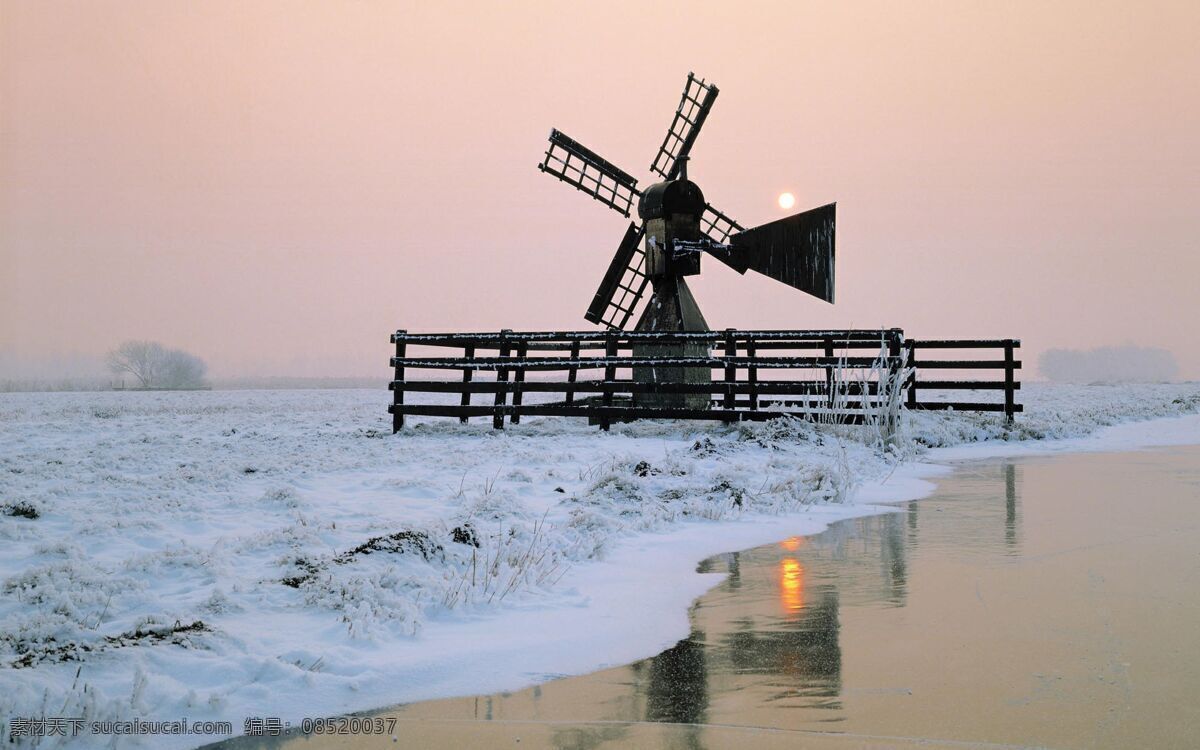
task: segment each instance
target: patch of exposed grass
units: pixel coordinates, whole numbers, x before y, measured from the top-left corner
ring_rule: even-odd
[[[353,548],[340,553],[331,558],[332,563],[342,565],[350,563],[362,556],[378,553],[397,554],[419,553],[425,561],[443,556],[444,550],[441,544],[434,541],[427,532],[411,530],[403,530],[392,534],[373,537]],[[314,562],[302,557],[297,557],[292,562],[298,573],[281,579],[281,583],[292,588],[298,588],[312,579],[327,567],[328,563]]]
[[[83,661],[85,655],[117,648],[140,645],[171,644],[188,647],[192,645],[189,635],[212,631],[201,619],[185,624],[177,620],[173,625],[156,627],[151,625],[140,626],[133,630],[105,638],[97,643],[82,643],[74,641],[58,643],[52,638],[45,643],[26,651],[8,665],[13,668],[26,668],[45,662]]]
[[[16,501],[16,502],[0,504],[0,515],[5,515],[15,517],[22,517],[27,519],[34,520],[40,517],[40,511],[33,505],[24,501]]]

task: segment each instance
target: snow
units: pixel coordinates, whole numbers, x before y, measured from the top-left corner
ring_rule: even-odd
[[[695,568],[707,556],[821,530],[836,520],[887,510],[875,504],[922,497],[951,460],[1063,450],[1109,450],[1200,441],[1200,385],[1025,386],[1026,412],[1011,429],[993,415],[934,413],[908,414],[897,444],[885,450],[858,429],[819,427],[791,420],[739,425],[664,422],[616,426],[607,434],[576,420],[537,419],[494,433],[487,419],[465,426],[449,420],[419,420],[392,437],[386,391],[253,391],[0,394],[0,735],[12,717],[48,715],[94,719],[229,720],[239,732],[245,716],[275,716],[291,721],[434,697],[507,689],[650,656],[687,634],[687,606],[717,580]],[[217,737],[157,736],[140,740],[147,747],[188,747]]]

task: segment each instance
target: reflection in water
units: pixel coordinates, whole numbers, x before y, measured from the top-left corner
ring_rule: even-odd
[[[646,673],[644,685],[645,703],[645,720],[650,721],[699,724],[704,722],[708,699],[708,676],[703,633],[694,632],[691,636],[655,657],[641,662]],[[635,664],[635,671],[641,671]]]
[[[899,606],[903,605],[906,593],[907,572],[906,551],[905,544],[907,540],[902,523],[896,514],[889,514],[883,518],[884,524],[881,551],[881,561],[883,568],[885,585],[887,589],[886,598],[889,603]]]
[[[813,712],[810,720],[817,724],[842,721],[842,647],[840,641],[840,606],[906,607],[910,581],[909,560],[920,545],[972,555],[1018,553],[1019,517],[1018,466],[1010,462],[977,475],[979,481],[960,483],[956,495],[943,495],[942,500],[971,502],[971,513],[956,516],[954,526],[938,523],[922,530],[920,503],[910,503],[901,511],[840,523],[813,538],[790,537],[776,544],[710,558],[700,565],[702,572],[727,572],[727,580],[699,601],[693,611],[694,633],[668,651],[630,667],[640,678],[631,681],[645,708],[637,720],[693,724],[712,719],[711,703],[722,696],[748,696],[771,707]],[[923,509],[940,522],[942,506]],[[997,495],[997,478],[1003,480],[1003,500]]]
[[[780,598],[785,613],[796,613],[804,608],[804,574],[803,567],[793,558],[786,558],[781,561],[779,570]]]
[[[682,747],[697,750],[703,746],[700,741],[701,725],[707,722],[706,712],[709,704],[708,673],[703,633],[694,631],[691,636],[656,657],[631,665],[635,674],[645,673],[645,679],[637,684],[644,694],[645,710],[642,719],[646,721],[688,725],[688,729],[680,736]]]
[[[552,731],[551,739],[552,747],[558,750],[591,750],[603,746],[619,746],[628,733],[627,727],[620,725],[611,725],[607,726],[586,726],[561,728],[555,727]]]
[[[736,590],[740,587],[741,582],[740,569],[740,552],[733,552],[726,555],[727,565],[727,574],[728,572],[727,584],[731,591]]]
[[[790,552],[794,552],[802,546],[803,542],[803,538],[798,536],[792,536],[778,543],[780,548]]]
[[[1005,480],[1006,508],[1005,536],[1006,542],[1009,548],[1008,553],[1012,555],[1017,553],[1017,505],[1016,468],[1013,463],[1009,462],[1004,464],[1003,468]]]
[[[704,732],[713,725],[805,728],[823,733],[857,731],[864,699],[913,694],[904,687],[908,676],[888,676],[875,685],[845,687],[843,621],[847,611],[881,621],[888,612],[910,607],[910,589],[932,586],[928,565],[915,570],[913,560],[934,556],[965,561],[1021,553],[1020,476],[1025,467],[1009,462],[963,473],[931,500],[908,504],[897,511],[838,523],[816,537],[790,537],[776,544],[716,556],[699,563],[701,572],[725,572],[726,579],[694,604],[691,635],[662,653],[629,665],[508,694],[423,703],[391,709],[407,720],[456,715],[489,725],[522,720],[551,721],[566,716],[572,722],[548,729],[549,747],[578,749],[638,745],[647,722],[664,731],[650,746],[697,750],[713,739]],[[864,654],[862,641],[853,644],[859,668],[878,654]]]
[[[840,689],[841,653],[839,642],[838,596],[833,587],[826,586],[814,592],[815,601],[809,604],[800,615],[787,618],[786,625],[766,628],[748,618],[739,623],[739,627],[709,645],[714,670],[731,678],[725,688],[747,689],[762,692],[765,700],[799,708],[835,708]]]

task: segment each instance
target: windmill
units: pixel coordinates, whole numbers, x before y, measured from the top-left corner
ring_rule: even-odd
[[[717,87],[689,73],[680,104],[649,170],[663,180],[639,191],[636,179],[560,131],[551,130],[547,152],[538,167],[629,218],[636,198],[638,220],[630,223],[585,315],[587,321],[624,330],[650,285],[652,294],[635,327],[636,332],[706,331],[710,330],[684,278],[699,273],[701,256],[706,253],[742,274],[751,269],[830,303],[834,296],[835,203],[748,229],[708,203],[698,185],[687,178],[689,154],[719,92]],[[634,380],[701,382],[710,380],[704,368],[634,367]],[[709,356],[705,344],[661,342],[635,348],[635,356]],[[663,406],[707,406],[707,395],[644,396],[643,401]]]

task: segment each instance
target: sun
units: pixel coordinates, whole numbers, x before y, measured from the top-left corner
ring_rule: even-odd
[[[789,192],[784,192],[778,196],[778,205],[783,209],[791,209],[795,204],[795,198],[793,194]]]

